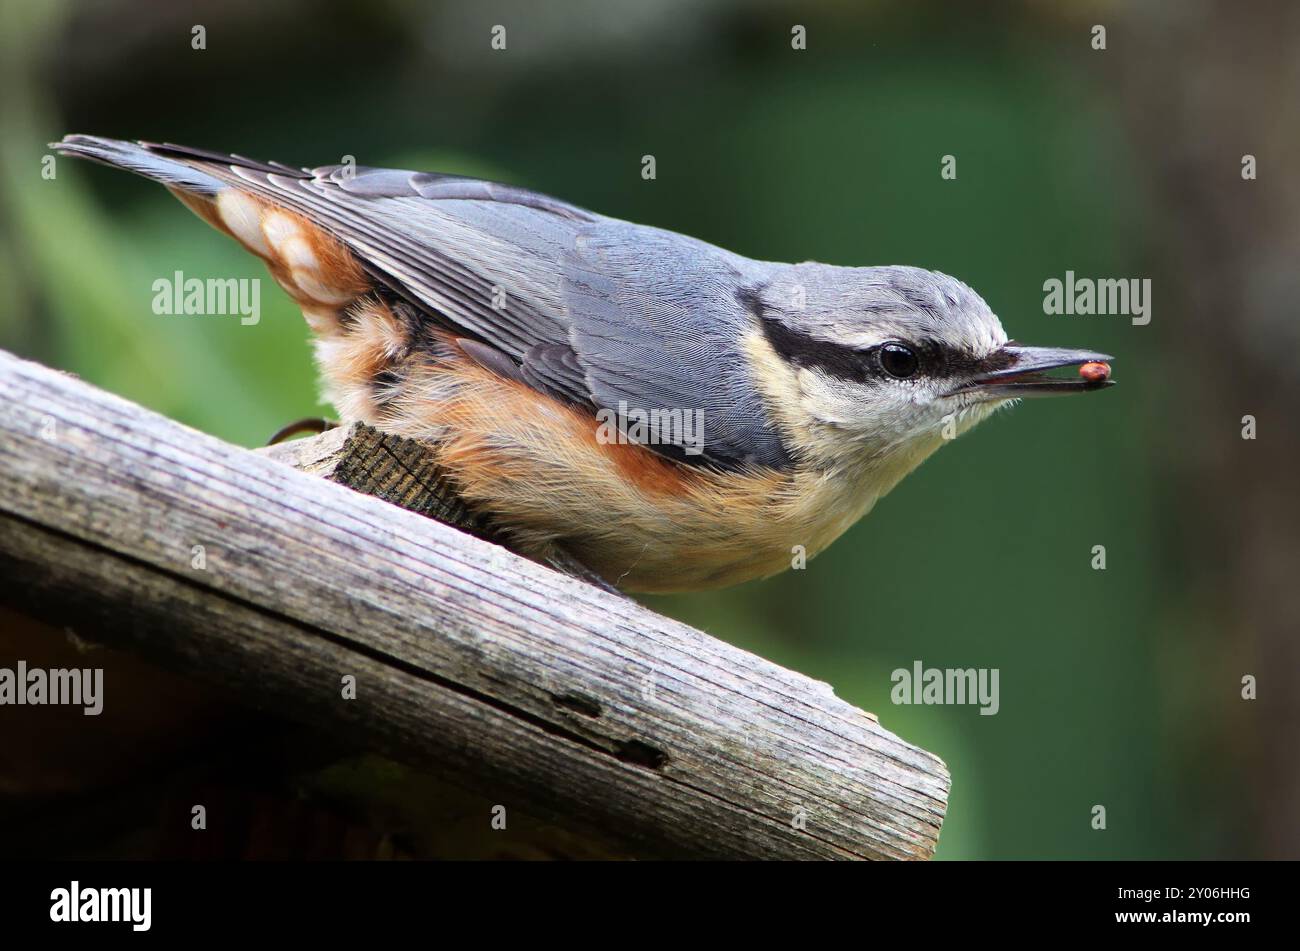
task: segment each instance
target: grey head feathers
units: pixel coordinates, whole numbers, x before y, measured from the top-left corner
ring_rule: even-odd
[[[777,350],[797,362],[818,366],[831,375],[867,382],[877,377],[871,356],[882,343],[897,342],[916,348],[923,361],[923,370],[933,374],[955,375],[966,372],[998,350],[1008,340],[1002,326],[983,299],[963,282],[939,272],[904,266],[851,268],[812,263],[770,266],[774,275],[751,300],[751,307],[761,308],[765,329]]]

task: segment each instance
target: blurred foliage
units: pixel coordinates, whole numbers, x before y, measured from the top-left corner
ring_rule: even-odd
[[[940,857],[1168,857],[1216,850],[1220,832],[1201,820],[1199,841],[1175,831],[1189,815],[1214,813],[1214,803],[1189,800],[1183,749],[1196,746],[1154,642],[1179,579],[1166,576],[1153,511],[1160,490],[1150,471],[1161,376],[1148,368],[1163,327],[1132,328],[1125,318],[1044,317],[1041,283],[1070,269],[1082,276],[1147,276],[1149,217],[1139,165],[1118,124],[1114,91],[1090,72],[1084,28],[1045,5],[925,4],[648,4],[664,15],[621,32],[606,6],[632,17],[633,4],[565,5],[368,3],[185,5],[139,2],[7,11],[3,157],[4,229],[0,271],[11,307],[0,324],[0,346],[62,368],[217,436],[251,447],[285,421],[318,412],[306,330],[289,299],[264,279],[261,322],[152,315],[152,281],[180,269],[188,276],[265,277],[258,262],[180,208],[161,188],[122,174],[60,160],[55,181],[39,177],[46,142],[70,131],[178,141],[305,165],[357,160],[482,175],[536,188],[604,213],[680,230],[755,257],[853,264],[905,263],[943,270],[975,286],[1018,340],[1114,352],[1120,387],[1097,397],[1039,403],[1004,412],[927,463],[808,569],[722,593],[649,599],[653,607],[833,685],[840,697],[878,713],[886,727],[945,758],[954,776]],[[920,659],[928,666],[1001,668],[1001,712],[985,718],[973,707],[892,706],[890,672]],[[487,32],[498,21],[510,26],[508,51],[490,51]],[[809,51],[790,50],[790,23],[808,25]],[[208,49],[189,49],[189,24],[208,25]],[[1107,545],[1108,571],[1089,569],[1092,545]],[[1092,804],[1108,807],[1109,831],[1091,830]],[[640,157],[657,156],[658,180],[640,179]],[[957,180],[940,181],[942,155],[957,156]]]

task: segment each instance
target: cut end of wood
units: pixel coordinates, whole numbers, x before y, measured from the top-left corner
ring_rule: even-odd
[[[493,534],[485,519],[474,513],[461,499],[451,479],[427,448],[414,440],[380,431],[364,423],[356,422],[312,437],[288,441],[256,450],[259,454],[337,483],[346,487],[467,532],[481,538],[492,538]]]

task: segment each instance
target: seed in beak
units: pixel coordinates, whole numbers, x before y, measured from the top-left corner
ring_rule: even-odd
[[[1083,364],[1079,368],[1079,375],[1086,381],[1092,383],[1101,382],[1107,380],[1111,374],[1111,369],[1108,363],[1100,362],[1088,362]]]

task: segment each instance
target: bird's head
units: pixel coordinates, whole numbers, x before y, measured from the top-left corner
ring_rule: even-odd
[[[999,319],[977,293],[960,281],[940,273],[912,267],[845,268],[811,263],[773,266],[768,279],[747,292],[746,304],[757,320],[748,348],[762,389],[794,453],[813,464],[830,469],[859,462],[893,472],[889,486],[942,444],[1015,399],[1085,392],[1110,385],[1108,367],[1089,367],[1086,377],[1075,368],[1112,359],[1091,351],[1026,346],[1008,340]],[[1073,374],[1048,373],[1070,369]]]

